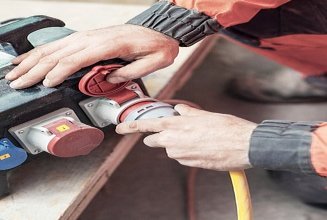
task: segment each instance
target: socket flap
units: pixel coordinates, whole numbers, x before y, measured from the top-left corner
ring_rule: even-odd
[[[79,85],[79,90],[83,93],[89,96],[98,97],[105,97],[113,100],[120,104],[132,99],[133,99],[139,96],[136,93],[130,90],[126,89],[126,87],[130,82],[130,81],[122,83],[114,84],[107,82],[106,78],[110,73],[119,68],[123,65],[115,64],[110,65],[100,66],[96,66],[80,80]]]

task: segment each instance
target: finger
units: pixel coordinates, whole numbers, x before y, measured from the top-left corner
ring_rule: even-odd
[[[124,134],[137,133],[142,132],[140,133],[155,132],[159,132],[163,130],[164,130],[164,126],[162,126],[162,123],[158,122],[157,123],[151,120],[138,120],[140,121],[135,121],[122,123],[116,126],[116,132],[119,134]]]
[[[108,81],[111,83],[116,83],[114,84],[119,83],[129,81],[129,79],[124,77],[110,77],[109,80],[107,78],[107,82]]]
[[[20,63],[26,58],[30,55],[37,52],[37,51],[42,50],[46,56],[47,55],[51,54],[54,52],[58,50],[66,47],[69,46],[71,41],[75,35],[76,34],[72,34],[68,36],[58,40],[51,42],[45,44],[37,47],[33,49],[28,52],[21,55],[15,58],[12,62],[14,64],[18,64]]]
[[[140,78],[168,65],[162,60],[158,58],[154,58],[149,56],[135,61],[113,72],[108,76],[107,81],[111,83],[119,83],[130,80],[138,78]]]
[[[208,113],[208,112],[194,108],[184,104],[179,104],[174,107],[174,108],[180,115],[189,116],[197,116],[203,114]]]
[[[25,58],[21,63],[10,72],[6,75],[6,79],[9,80],[15,80],[26,73],[38,63],[41,58],[41,57],[46,56],[41,52],[34,52],[36,53],[32,53]]]
[[[142,133],[155,132],[159,132],[170,129],[174,129],[176,127],[180,124],[177,116],[175,117],[159,118],[155,119],[139,120],[138,121],[126,122],[117,125],[116,130],[117,133],[122,134],[136,133],[140,132]]]
[[[163,137],[160,137],[164,134],[158,133],[157,134],[153,134],[146,137],[145,137],[143,141],[145,145],[149,146],[150,147],[160,147],[164,148],[165,147],[161,141],[159,140]]]
[[[170,157],[173,157],[173,153],[172,155],[171,152],[175,152],[176,150],[176,143],[179,135],[178,132],[172,131],[166,130],[168,131],[162,131],[158,133],[150,135],[144,138],[143,143],[144,141],[144,144],[150,147],[162,147],[167,149],[167,152],[170,152],[171,156],[170,154]]]
[[[52,87],[57,85],[61,83],[68,77],[84,67],[89,66],[100,61],[104,59],[110,59],[115,58],[119,55],[117,50],[112,51],[109,53],[102,48],[92,48],[90,47],[83,50],[62,59],[58,61],[58,64],[47,74],[43,83],[47,87]]]
[[[49,71],[51,71],[57,64],[59,59],[62,57],[68,56],[82,49],[81,46],[77,45],[72,45],[72,46],[64,48],[56,52],[52,53],[52,54],[41,59],[39,61],[34,67],[25,74],[20,77],[16,80],[11,83],[10,86],[15,89],[21,89],[29,87],[41,81]]]
[[[22,62],[22,60],[23,60],[29,56],[31,54],[32,50],[28,52],[18,56],[11,61],[12,63],[16,65]]]
[[[46,56],[51,54],[56,51],[61,49],[67,45],[64,40],[60,40],[55,42],[42,46],[36,48],[23,55],[19,56],[12,61],[13,64],[19,64],[19,65],[6,75],[6,79],[9,80],[14,80],[26,73],[39,62],[40,59]]]

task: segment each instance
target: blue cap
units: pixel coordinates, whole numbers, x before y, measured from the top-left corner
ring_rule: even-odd
[[[7,170],[14,168],[20,165],[26,161],[27,157],[27,152],[21,148],[16,147],[9,139],[5,138],[1,139],[0,140],[0,171]]]

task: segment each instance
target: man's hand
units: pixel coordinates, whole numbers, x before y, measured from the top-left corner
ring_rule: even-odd
[[[117,83],[141,77],[161,68],[171,65],[178,53],[179,47],[179,43],[175,40],[156,31],[139,26],[131,25],[120,25],[92,31],[78,32],[60,40],[38,47],[25,54],[24,54],[11,61],[15,64],[19,64],[16,68],[6,75],[6,79],[13,81],[10,85],[12,88],[19,89],[25,88],[33,85],[43,80],[43,84],[48,87],[52,87],[61,83],[67,78],[82,68],[93,64],[99,61],[116,58],[120,58],[129,61],[133,62],[109,75],[108,82]]]
[[[178,105],[174,108],[179,112],[181,116],[170,117],[160,119],[142,120],[119,124],[116,128],[116,132],[120,134],[126,134],[140,132],[155,132],[155,134],[149,135],[144,139],[144,143],[151,147],[164,147],[169,157],[175,159],[181,164],[189,166],[223,171],[245,169],[251,167],[248,156],[250,139],[252,132],[256,127],[256,124],[230,115],[218,114],[196,109],[185,105]]]

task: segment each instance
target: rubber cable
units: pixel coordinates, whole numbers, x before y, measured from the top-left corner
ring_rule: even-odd
[[[237,210],[237,220],[252,220],[253,213],[252,210],[252,205],[249,187],[244,169],[240,171],[231,171],[229,172],[233,187],[236,204]],[[195,204],[196,198],[195,191],[196,183],[196,179],[198,172],[198,168],[190,168],[188,173],[187,184],[187,204],[188,220],[196,220],[196,208]],[[199,105],[185,100],[170,99],[168,100],[164,100],[164,102],[174,105],[181,104],[185,104],[198,109],[203,109]]]

